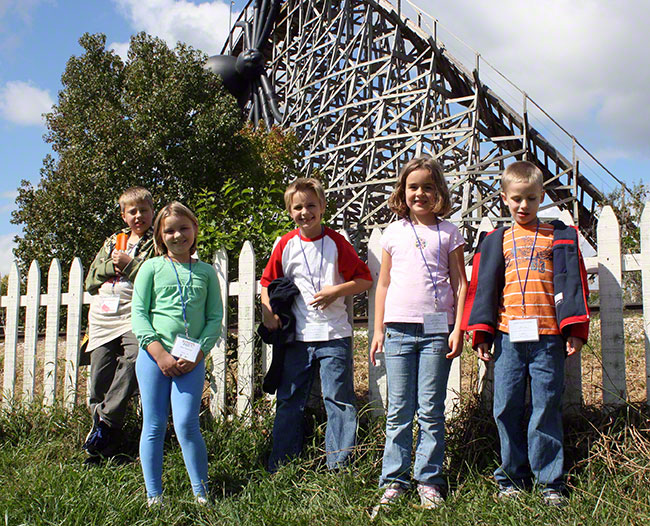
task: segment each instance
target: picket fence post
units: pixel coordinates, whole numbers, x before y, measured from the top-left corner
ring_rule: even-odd
[[[23,362],[23,387],[22,392],[24,401],[29,404],[33,401],[34,396],[36,369],[36,355],[38,339],[38,320],[40,304],[40,297],[41,275],[38,261],[33,260],[28,271],[28,276],[26,300],[25,328],[24,337]]]
[[[483,405],[487,408],[491,408],[493,397],[494,375],[494,361],[486,362],[477,358],[478,366],[478,392]],[[481,221],[476,238],[478,247],[478,241],[483,232],[487,233],[495,229],[489,218],[485,217]]]
[[[219,417],[225,415],[226,403],[227,377],[227,357],[228,315],[229,281],[228,280],[228,258],[225,249],[220,249],[215,252],[213,263],[216,272],[219,284],[223,311],[223,317],[221,325],[221,334],[210,354],[212,364],[210,390],[211,390],[210,409],[211,414],[215,417]]]
[[[55,400],[57,383],[58,343],[60,317],[61,299],[61,267],[59,262],[56,258],[52,260],[48,273],[48,289],[46,298],[46,329],[45,344],[43,394],[43,402],[46,407],[53,405]]]
[[[238,306],[238,357],[237,414],[241,416],[250,410],[254,392],[254,342],[255,300],[257,284],[255,277],[256,262],[253,245],[247,240],[242,247],[239,261]]]
[[[66,345],[65,384],[64,404],[67,409],[72,409],[76,403],[77,396],[79,365],[79,355],[81,324],[81,318],[84,289],[83,274],[83,269],[80,258],[76,257],[73,261],[70,268],[68,292],[66,296],[67,312]]]
[[[368,357],[368,380],[369,398],[371,414],[376,417],[383,415],[387,404],[387,384],[385,366],[385,356],[383,352],[377,352],[375,357],[377,365],[373,366]],[[368,352],[374,336],[375,302],[376,290],[380,270],[382,249],[380,244],[381,232],[380,228],[374,228],[371,233],[368,244],[368,265],[373,281],[372,287],[368,292]]]
[[[3,395],[4,403],[8,404],[14,399],[15,393],[18,324],[20,308],[20,272],[15,260],[11,265],[8,282],[7,291],[5,341],[4,375],[3,378]]]
[[[645,351],[646,392],[646,404],[650,406],[650,202],[646,202],[641,216],[640,229],[640,256],[642,279],[642,298]]]

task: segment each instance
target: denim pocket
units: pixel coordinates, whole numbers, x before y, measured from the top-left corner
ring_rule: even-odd
[[[403,346],[403,342],[404,338],[409,336],[402,331],[393,326],[387,325],[385,330],[384,351],[386,355],[397,355],[402,354]]]

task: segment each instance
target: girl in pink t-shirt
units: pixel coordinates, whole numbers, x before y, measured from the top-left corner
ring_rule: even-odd
[[[392,502],[408,489],[410,480],[413,420],[417,410],[419,428],[413,474],[422,506],[430,509],[442,503],[446,485],[442,470],[444,454],[444,414],[447,385],[451,361],[461,353],[463,333],[460,328],[467,285],[463,253],[464,241],[456,226],[441,218],[451,210],[450,196],[440,164],[428,156],[410,160],[402,169],[397,186],[389,200],[389,206],[401,219],[387,227],[382,237],[382,260],[375,301],[375,329],[370,351],[370,359],[374,365],[376,353],[384,349],[388,386],[388,404],[385,446],[380,484],[384,491],[375,513]]]

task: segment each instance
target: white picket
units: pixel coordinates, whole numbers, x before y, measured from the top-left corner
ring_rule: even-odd
[[[18,327],[18,323],[21,297],[20,290],[20,272],[15,260],[11,265],[8,281],[6,303],[5,302],[6,310],[5,344],[4,370],[3,383],[3,400],[6,405],[14,400],[15,392],[16,368]]]
[[[38,338],[38,319],[40,304],[40,293],[41,277],[40,268],[38,263],[35,259],[31,264],[28,273],[25,322],[25,331],[23,357],[23,400],[27,403],[32,402],[34,396],[36,367],[36,354]]]
[[[49,406],[53,405],[56,395],[57,381],[57,370],[59,330],[61,301],[61,267],[58,259],[53,259],[48,272],[48,289],[46,298],[46,326],[44,368],[43,397],[43,402],[45,406]]]
[[[578,412],[582,405],[583,398],[582,393],[582,379],[581,352],[568,357],[565,362],[565,391],[563,397],[563,409],[566,414],[574,414]],[[573,216],[567,209],[561,212],[559,219],[567,225],[574,226]]]
[[[227,347],[228,311],[228,258],[225,249],[220,249],[215,253],[213,263],[219,283],[223,310],[223,318],[221,328],[221,334],[210,354],[212,367],[210,388],[211,392],[210,408],[211,414],[215,417],[221,417],[225,413],[226,405],[227,373],[227,363],[226,359]]]
[[[650,405],[650,202],[647,202],[642,213],[640,225],[640,240],[641,244],[639,257],[641,265],[642,281],[642,294],[643,320],[646,364],[645,362],[646,380],[646,404]]]
[[[614,406],[624,404],[626,397],[626,384],[622,288],[622,273],[620,235],[620,229],[613,210],[610,206],[605,206],[601,212],[597,227],[597,237],[599,268],[598,273],[600,300],[601,339],[603,378],[603,404]]]
[[[78,378],[79,368],[79,351],[81,336],[81,319],[82,305],[84,296],[83,269],[80,258],[74,258],[70,268],[69,281],[69,288],[64,301],[68,308],[66,335],[66,357],[64,391],[64,404],[68,409],[72,409],[76,403],[77,397]]]
[[[246,240],[241,251],[239,261],[238,313],[238,358],[237,415],[244,415],[250,410],[254,392],[254,336],[256,284],[255,275],[255,256],[252,244]]]
[[[375,416],[382,416],[387,405],[387,386],[385,366],[385,359],[383,351],[375,354],[376,367],[368,359],[368,382],[369,398],[371,413]],[[368,264],[373,280],[373,285],[368,294],[368,352],[374,336],[375,302],[376,288],[380,270],[382,249],[380,244],[381,232],[379,228],[375,228],[371,233],[368,244]]]

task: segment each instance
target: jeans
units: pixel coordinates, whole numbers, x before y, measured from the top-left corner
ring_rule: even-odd
[[[494,344],[494,417],[497,425],[501,447],[501,465],[494,473],[496,481],[503,487],[512,486],[523,487],[533,478],[541,486],[559,489],[563,486],[564,471],[563,434],[561,411],[561,404],[564,385],[564,371],[565,359],[563,338],[559,335],[540,335],[539,342],[512,343],[507,333],[497,332]],[[527,441],[523,426],[525,419],[525,397],[528,377],[530,378],[532,411],[528,425]]]
[[[162,494],[162,475],[164,439],[171,405],[174,428],[181,447],[184,460],[194,495],[207,496],[208,467],[207,450],[199,428],[199,413],[205,377],[205,360],[201,360],[192,371],[176,377],[166,377],[161,371],[156,362],[146,350],[141,349],[136,362],[136,373],[141,394],[143,417],[143,424],[140,442],[140,458],[148,497],[154,497]]]
[[[94,418],[98,417],[112,428],[120,429],[123,424],[129,400],[137,388],[137,382],[135,374],[135,364],[138,353],[139,345],[133,333],[129,331],[107,343],[92,350],[90,358],[91,362],[91,381],[89,405]]]
[[[269,471],[275,472],[281,463],[299,455],[302,449],[304,436],[303,416],[318,363],[323,397],[327,418],[325,444],[328,469],[333,469],[346,465],[356,442],[357,420],[353,382],[353,367],[351,338],[342,338],[329,341],[317,342],[305,342],[297,341],[286,350],[281,382],[277,391],[277,404],[273,430],[273,444],[268,464]]]
[[[445,481],[442,474],[445,444],[445,401],[451,360],[445,357],[450,351],[448,344],[448,334],[423,334],[423,324],[413,323],[387,323],[384,345],[388,390],[388,408],[386,426],[386,437],[380,486],[396,482],[404,486],[409,485],[413,436],[413,420],[417,410],[419,429],[417,439],[413,477],[418,483],[444,485]]]

